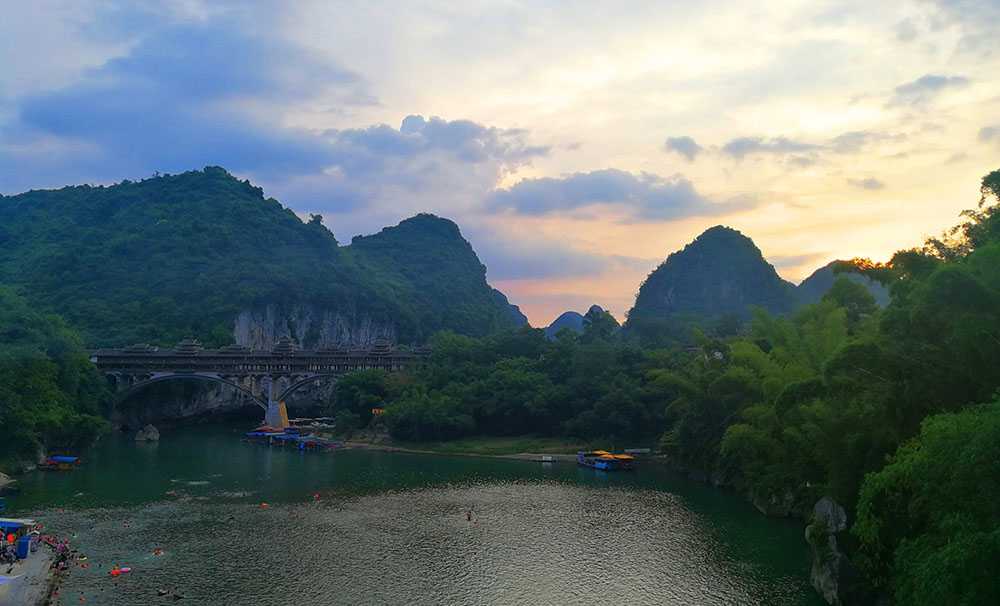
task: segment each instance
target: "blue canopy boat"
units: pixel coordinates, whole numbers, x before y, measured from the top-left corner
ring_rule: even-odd
[[[39,469],[48,470],[68,471],[73,469],[80,464],[80,458],[76,456],[60,455],[54,455],[48,457],[43,463],[38,466]]]
[[[634,469],[634,457],[627,454],[613,454],[607,451],[601,450],[587,452],[583,451],[578,452],[577,457],[577,461],[579,465],[605,471],[631,470]]]

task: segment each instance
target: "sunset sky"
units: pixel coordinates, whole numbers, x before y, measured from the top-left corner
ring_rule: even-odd
[[[488,268],[488,278],[528,315],[533,325],[545,325],[561,312],[601,304],[623,319],[641,281],[662,259],[712,225],[727,224],[752,237],[783,277],[796,282],[830,260],[855,256],[885,257],[955,223],[959,212],[977,203],[979,177],[1000,165],[1000,1],[696,2],[211,2],[192,0],[142,10],[124,2],[9,2],[0,21],[0,194],[79,183],[109,183],[219,164],[302,214],[320,213],[342,244],[423,210],[456,220]]]

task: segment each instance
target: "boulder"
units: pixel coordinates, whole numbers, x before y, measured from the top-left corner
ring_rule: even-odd
[[[847,558],[838,548],[836,535],[847,528],[847,518],[845,509],[828,497],[823,497],[814,505],[812,521],[805,531],[805,537],[810,546],[812,554],[812,562],[810,580],[813,586],[822,596],[827,603],[833,606],[839,606],[843,603],[841,599],[844,576],[850,574],[848,570],[850,564]]]
[[[158,441],[160,438],[159,432],[156,427],[151,424],[148,424],[138,431],[135,436],[135,441]]]

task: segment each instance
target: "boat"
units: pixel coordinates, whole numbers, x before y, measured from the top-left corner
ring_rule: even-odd
[[[44,470],[67,471],[72,470],[81,463],[80,458],[75,456],[59,455],[54,455],[48,457],[44,462],[38,465],[38,468]]]
[[[602,450],[596,450],[594,451],[580,451],[577,455],[577,461],[579,465],[605,471],[609,471],[630,470],[634,469],[634,457],[627,454],[615,454]]]
[[[299,428],[289,427],[283,430],[262,426],[244,434],[244,439],[248,441],[254,441],[273,446],[283,447],[288,446],[302,450],[333,450],[344,446],[343,442],[330,440],[313,434],[302,433]]]

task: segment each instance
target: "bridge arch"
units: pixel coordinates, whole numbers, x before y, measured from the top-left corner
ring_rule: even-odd
[[[126,390],[119,392],[116,396],[117,402],[122,402],[148,386],[157,383],[175,380],[198,380],[214,382],[232,387],[238,392],[250,398],[253,402],[266,411],[267,403],[241,385],[217,375],[194,373],[173,373],[169,374],[155,375],[150,378],[142,380],[129,386]]]
[[[317,381],[327,381],[332,379],[334,382],[343,376],[344,373],[325,373],[310,376],[293,382],[281,392],[276,401],[283,402],[289,396],[302,387]]]

